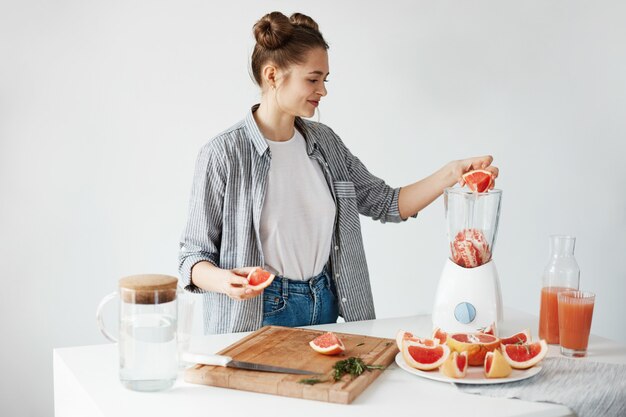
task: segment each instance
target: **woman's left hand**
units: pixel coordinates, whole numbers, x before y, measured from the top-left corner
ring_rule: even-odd
[[[483,169],[490,172],[493,176],[494,180],[498,177],[499,169],[491,164],[493,162],[493,158],[490,154],[485,156],[473,157],[452,162],[452,173],[453,177],[461,186],[466,185],[462,177],[467,172],[478,169]],[[493,181],[490,190],[494,187],[496,181]]]

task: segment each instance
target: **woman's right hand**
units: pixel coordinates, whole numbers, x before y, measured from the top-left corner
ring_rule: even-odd
[[[235,300],[243,300],[258,296],[264,291],[260,290],[255,291],[248,287],[247,275],[256,267],[247,267],[232,269],[222,269],[207,261],[200,261],[193,266],[191,271],[192,277],[192,283],[198,287],[207,291],[223,293]]]
[[[263,289],[255,291],[248,287],[248,282],[247,277],[249,274],[255,267],[245,267],[243,268],[239,268],[228,270],[224,270],[223,291],[229,297],[236,300],[246,300],[257,296],[263,293]]]

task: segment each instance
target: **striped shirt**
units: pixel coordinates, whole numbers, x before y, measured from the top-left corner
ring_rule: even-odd
[[[232,299],[224,294],[202,290],[191,282],[191,269],[198,262],[207,261],[224,270],[249,266],[261,266],[265,264],[259,231],[261,212],[266,191],[271,152],[252,115],[259,105],[255,105],[240,122],[213,138],[201,148],[197,159],[186,226],[181,237],[179,257],[179,271],[186,289],[192,292],[203,293],[205,329],[206,333],[224,333],[252,331],[261,327],[263,315],[263,301],[261,296],[242,301]],[[375,312],[362,238],[359,213],[384,222],[402,222],[398,206],[399,188],[391,188],[381,179],[371,174],[357,157],[352,154],[338,136],[328,126],[296,117],[295,126],[305,138],[307,155],[320,164],[336,205],[336,215],[329,260],[327,266],[335,283],[339,304],[339,314],[347,321],[375,319]]]

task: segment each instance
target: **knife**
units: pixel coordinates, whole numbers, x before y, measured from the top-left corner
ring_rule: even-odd
[[[213,355],[188,352],[184,352],[182,355],[182,360],[187,362],[208,365],[222,366],[231,368],[244,369],[258,371],[282,373],[306,375],[319,375],[318,373],[310,371],[269,365],[242,361],[237,361],[228,356],[222,355]]]

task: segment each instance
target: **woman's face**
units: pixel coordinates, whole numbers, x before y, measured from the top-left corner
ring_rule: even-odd
[[[314,115],[316,107],[320,104],[321,97],[326,96],[327,92],[324,84],[329,73],[328,56],[326,49],[316,48],[308,52],[303,63],[290,66],[286,71],[278,71],[277,76],[275,93],[277,102],[281,110],[293,116],[310,117]]]

